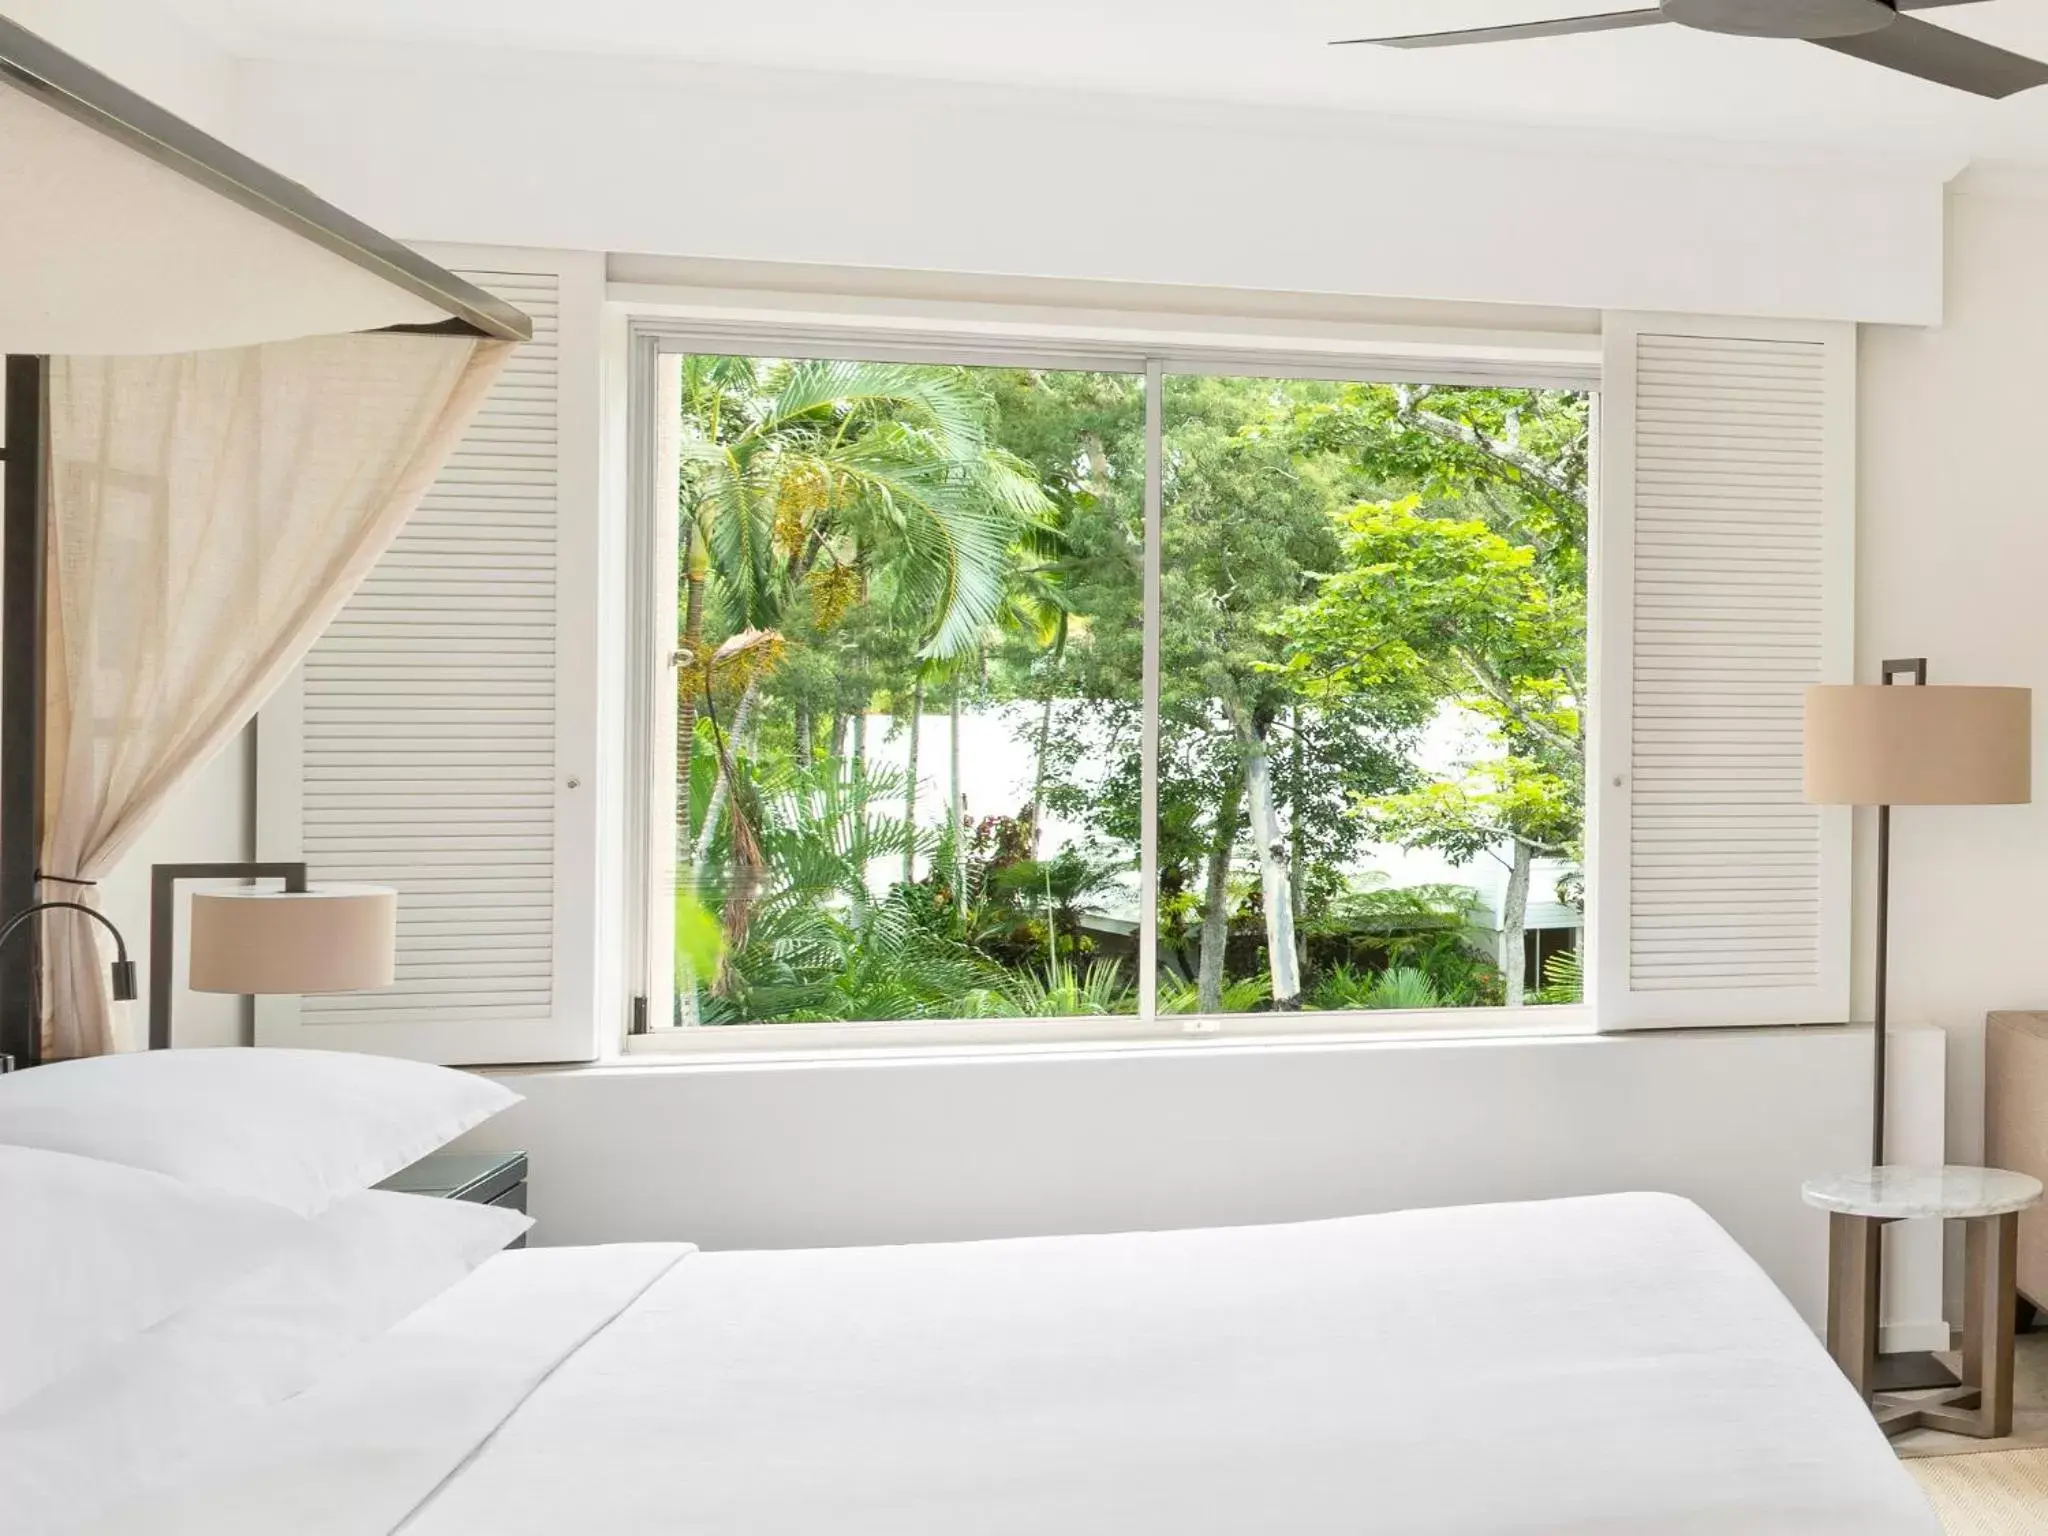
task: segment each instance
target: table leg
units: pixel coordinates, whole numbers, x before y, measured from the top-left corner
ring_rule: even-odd
[[[2003,1437],[2012,1433],[2017,1212],[1967,1223],[1964,1385],[1980,1389],[1979,1411],[1987,1438]]]
[[[1962,1388],[1951,1403],[1930,1404],[1919,1412],[1918,1419],[1926,1427],[1987,1439],[2009,1436],[2013,1420],[2015,1279],[2017,1212],[1995,1217],[1971,1219],[1966,1224],[1966,1264]]]
[[[1870,1400],[1877,1353],[1877,1317],[1879,1282],[1878,1249],[1883,1225],[1878,1220],[1840,1213],[1830,1213],[1827,1341],[1829,1352],[1865,1401]]]

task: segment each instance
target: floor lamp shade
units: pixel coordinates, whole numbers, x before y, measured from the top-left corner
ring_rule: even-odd
[[[242,994],[317,994],[387,987],[394,981],[396,891],[366,886],[329,886],[294,892],[240,890],[193,893],[191,906],[189,986],[194,991]]]
[[[2031,801],[2031,690],[2003,686],[1815,686],[1806,693],[1804,797],[1809,803],[1876,806],[2021,804]]]

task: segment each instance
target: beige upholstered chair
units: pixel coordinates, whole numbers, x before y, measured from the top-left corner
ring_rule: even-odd
[[[1986,1045],[1986,1164],[2022,1172],[2048,1181],[2048,1012],[1994,1012],[1988,1015]],[[2048,1313],[2048,1212],[2038,1208],[2020,1215],[2016,1289],[2025,1300]]]

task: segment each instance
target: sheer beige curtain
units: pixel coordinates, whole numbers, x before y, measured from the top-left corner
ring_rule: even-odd
[[[39,859],[42,899],[95,899],[92,882],[110,869],[146,827],[171,788],[238,734],[351,595],[433,481],[505,359],[512,344],[440,335],[387,333],[334,336],[170,356],[60,358],[51,363],[52,465],[47,637],[45,804]],[[78,1057],[121,1048],[91,920],[59,912],[45,918],[43,1019],[46,1058]]]

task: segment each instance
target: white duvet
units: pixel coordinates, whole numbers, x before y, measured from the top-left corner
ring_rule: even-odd
[[[342,1374],[282,1408],[184,1487],[95,1529],[169,1536],[639,1536],[1301,1536],[1651,1533],[1672,1536],[1939,1536],[1935,1518],[1814,1336],[1752,1262],[1698,1209],[1671,1196],[1629,1195],[1522,1205],[1446,1209],[1266,1228],[786,1253],[705,1254],[665,1245],[508,1253],[400,1327]]]

